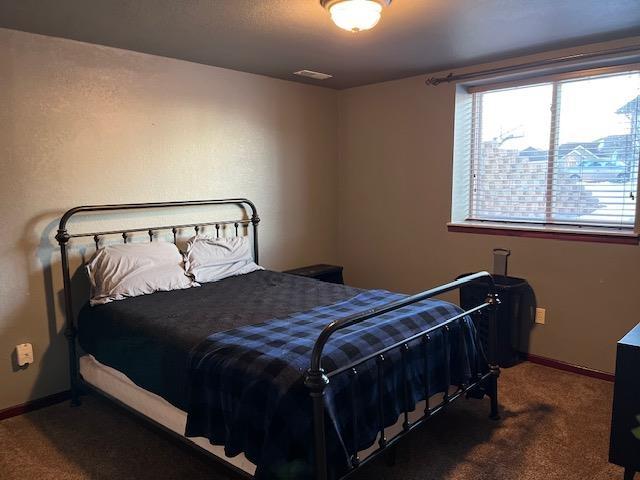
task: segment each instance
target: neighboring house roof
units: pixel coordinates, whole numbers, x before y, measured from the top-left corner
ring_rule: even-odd
[[[631,115],[637,115],[640,110],[640,95],[639,95],[618,109],[616,113],[620,114]]]
[[[632,147],[633,143],[633,136],[630,134],[625,134],[623,135],[611,135],[601,138],[596,141],[598,145],[598,154],[603,155],[611,155],[612,152],[616,151],[624,151]]]
[[[562,155],[559,154],[559,157],[562,159],[569,157],[575,158],[580,161],[588,161],[601,160],[598,156],[590,151],[586,148],[581,145],[578,145],[566,154]]]
[[[571,142],[559,145],[557,150],[557,154],[558,158],[562,158],[574,150],[579,147],[590,152],[595,155],[597,155],[598,147],[598,141],[592,142]]]
[[[546,161],[548,157],[548,151],[539,149],[532,147],[527,147],[527,148],[519,152],[519,156],[526,158],[530,161]]]

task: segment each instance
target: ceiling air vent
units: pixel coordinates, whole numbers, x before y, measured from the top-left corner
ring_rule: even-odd
[[[327,74],[313,71],[309,70],[302,70],[294,72],[295,75],[306,77],[318,80],[325,80],[329,78],[332,78],[332,75]]]

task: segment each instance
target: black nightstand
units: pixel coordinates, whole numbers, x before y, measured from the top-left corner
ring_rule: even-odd
[[[284,273],[313,278],[326,282],[338,284],[344,284],[342,273],[344,267],[334,265],[318,264],[285,271]]]
[[[632,480],[636,472],[640,471],[640,400],[640,379],[637,372],[640,367],[640,323],[617,343],[617,353],[611,432],[609,462],[625,467],[624,480]]]

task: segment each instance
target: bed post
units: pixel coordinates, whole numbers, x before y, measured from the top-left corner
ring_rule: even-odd
[[[256,208],[251,203],[252,213],[251,221],[253,228],[253,246],[254,262],[259,265],[259,259],[258,236],[258,225],[260,221]]]
[[[490,398],[491,402],[490,418],[496,421],[500,419],[498,403],[498,378],[500,375],[500,369],[498,365],[498,354],[497,350],[498,342],[498,328],[497,315],[500,302],[499,296],[493,287],[486,299],[486,303],[490,304],[488,310],[489,328],[488,351],[488,357],[489,369],[491,374],[488,379],[487,394]]]
[[[71,397],[71,406],[80,406],[78,376],[78,360],[76,352],[76,329],[74,324],[71,293],[71,284],[68,261],[67,244],[70,239],[69,235],[62,223],[65,219],[61,220],[61,228],[57,231],[56,239],[60,245],[63,276],[65,311],[65,327],[64,334],[67,339],[68,344],[69,366]]]
[[[322,368],[312,368],[307,371],[304,383],[309,390],[312,401],[315,462],[314,469],[315,473],[314,480],[327,480],[327,466],[326,443],[324,412],[324,391],[329,381]]]

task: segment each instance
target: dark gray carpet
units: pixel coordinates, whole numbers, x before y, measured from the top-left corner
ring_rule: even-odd
[[[441,416],[433,418],[427,426],[415,432],[401,444],[396,465],[390,468],[383,460],[377,460],[353,477],[359,480],[370,479],[424,480],[435,479],[476,480],[481,479],[608,480],[622,478],[622,470],[607,463],[612,384],[527,363],[503,371],[500,381],[501,388],[502,420],[496,423],[488,419],[488,400],[460,400]],[[4,480],[23,479],[205,479],[212,480],[234,478],[227,471],[152,429],[104,400],[89,396],[80,408],[71,408],[65,403],[0,422],[0,478]]]

